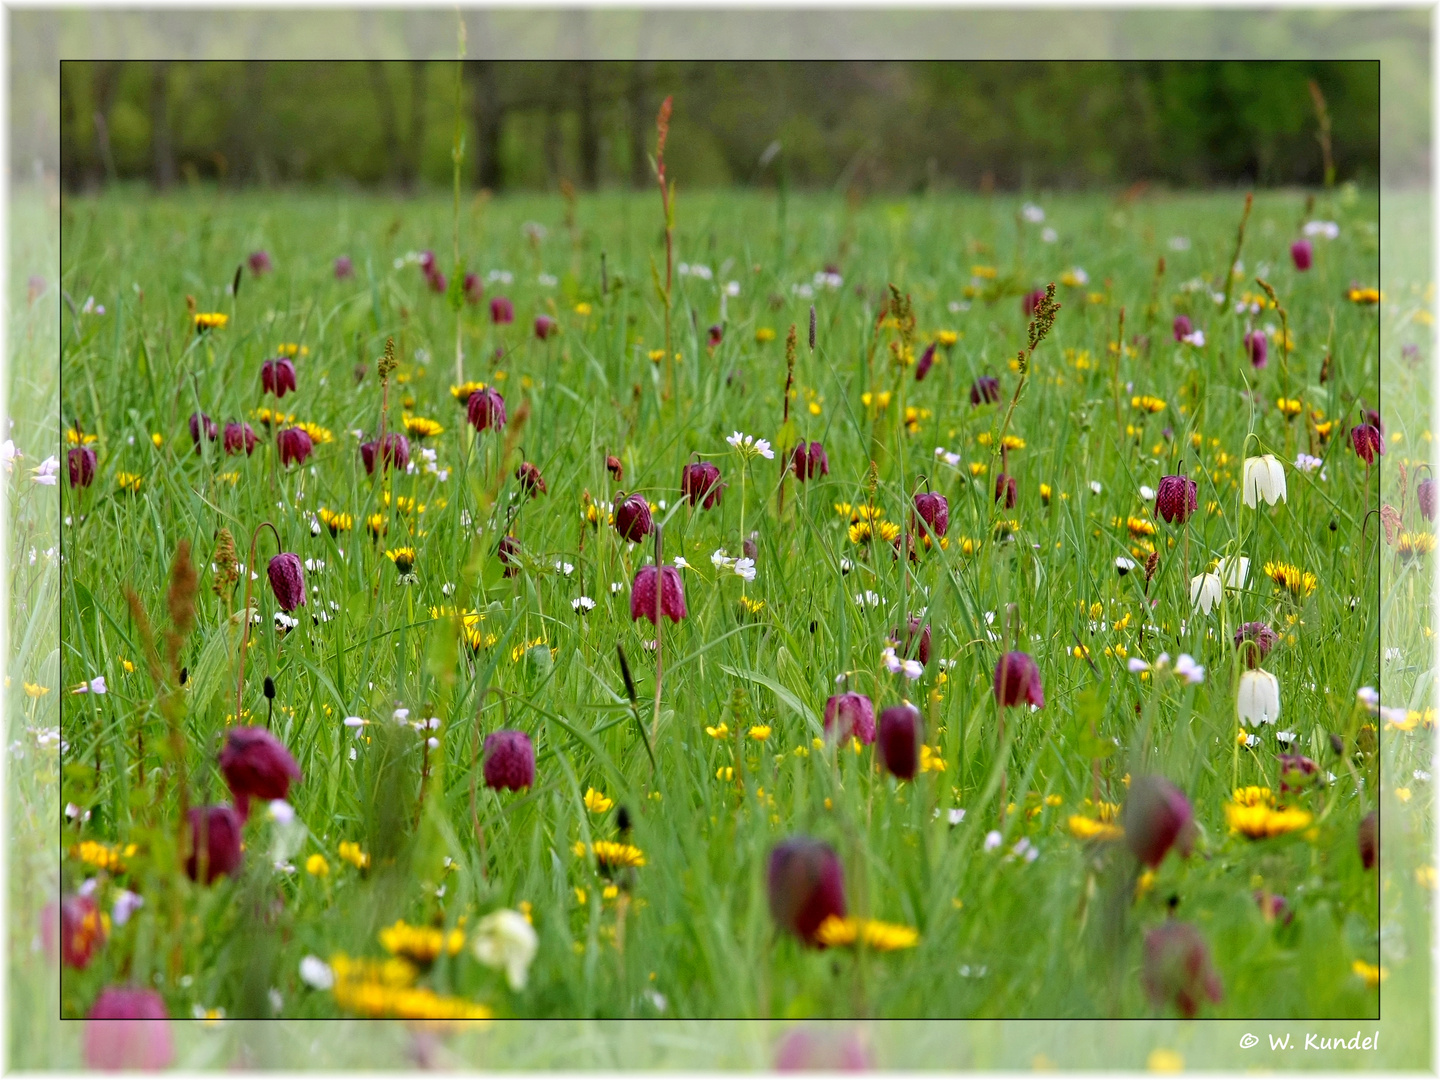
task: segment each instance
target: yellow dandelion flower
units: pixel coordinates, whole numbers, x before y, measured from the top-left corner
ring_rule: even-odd
[[[1346,297],[1350,302],[1360,305],[1378,304],[1383,299],[1383,295],[1377,288],[1353,287],[1346,292]]]
[[[1082,815],[1073,815],[1068,818],[1067,826],[1072,836],[1080,840],[1105,842],[1118,840],[1124,837],[1123,827],[1108,822],[1104,822]]]
[[[776,332],[771,327],[759,327],[755,333],[755,341],[760,344],[771,342],[776,339]]]
[[[1433,553],[1436,547],[1436,534],[1426,531],[1420,532],[1401,532],[1397,542],[1397,552],[1404,561]]]
[[[830,914],[816,931],[816,940],[822,944],[833,947],[854,945],[858,942],[871,949],[878,951],[892,951],[914,947],[918,942],[918,931],[911,927],[851,916],[843,917]]]
[[[573,312],[581,317],[588,317],[592,312],[592,305],[587,302],[581,302],[574,305]]]
[[[959,339],[960,335],[958,332],[951,330],[939,330],[936,335],[936,340],[941,346],[948,347],[955,345]]]
[[[302,421],[296,425],[308,435],[315,446],[333,442],[334,440],[333,434],[330,430],[312,422]]]
[[[407,433],[418,440],[441,434],[444,430],[443,426],[433,419],[411,415],[404,418],[404,425]]]
[[[73,446],[78,445],[90,445],[95,444],[98,440],[98,436],[94,434],[80,431],[73,427],[66,428],[66,439],[68,444]]]
[[[315,853],[306,858],[305,869],[311,876],[324,877],[329,875],[330,869],[328,862],[322,854]]]
[[[1251,839],[1271,838],[1307,828],[1313,822],[1313,814],[1308,811],[1296,809],[1277,809],[1265,804],[1247,805],[1236,803],[1226,803],[1226,818],[1232,834],[1242,834]]]
[[[938,746],[934,748],[921,744],[919,770],[922,774],[928,772],[943,772],[946,767],[944,759]]]
[[[1263,569],[1264,573],[1279,587],[1289,593],[1294,600],[1302,600],[1313,593],[1318,583],[1316,575],[1290,564],[1281,562],[1267,562]]]
[[[485,389],[486,384],[478,381],[467,381],[459,385],[453,385],[449,388],[453,398],[462,405],[467,403],[472,394],[481,390]]]
[[[363,851],[358,844],[352,841],[342,841],[338,847],[338,855],[342,860],[350,863],[358,869],[365,869],[369,867],[371,861],[369,853]]]
[[[655,349],[648,352],[648,357],[652,363],[658,364],[664,359],[665,353],[664,349]]]
[[[1132,396],[1131,402],[1132,407],[1150,413],[1157,413],[1166,409],[1166,401],[1150,395]]]
[[[998,271],[996,267],[985,265],[971,265],[971,273],[973,277],[989,280],[994,280],[998,275]]]
[[[384,555],[395,564],[397,570],[403,576],[409,575],[412,571],[417,558],[415,549],[409,546],[385,551]]]
[[[308,356],[309,350],[307,346],[300,345],[293,343],[283,343],[278,345],[276,350],[279,355],[286,356],[291,358]]]
[[[1352,965],[1352,972],[1363,980],[1368,988],[1375,988],[1389,975],[1388,969],[1381,966],[1372,965],[1357,958]]]
[[[769,725],[754,725],[748,730],[747,735],[751,740],[763,742],[769,738],[772,730]]]
[[[465,933],[457,927],[447,931],[432,926],[414,926],[398,919],[394,924],[381,930],[379,934],[379,941],[387,952],[422,965],[429,965],[443,953],[452,956],[457,955],[465,945]]]
[[[142,477],[137,474],[121,471],[115,474],[117,486],[120,490],[132,493],[138,493],[142,483]]]
[[[347,513],[331,511],[324,507],[317,509],[317,518],[330,532],[333,537],[337,537],[340,532],[350,531],[353,526],[353,516]]]
[[[1302,402],[1297,399],[1280,397],[1276,403],[1278,410],[1288,419],[1292,419],[1302,411],[1304,407]]]
[[[732,781],[734,777],[734,771],[733,767],[727,766],[721,766],[716,773],[716,778],[725,781]]]
[[[222,328],[227,325],[229,317],[227,313],[198,313],[193,314],[193,321],[196,333],[218,328]]]
[[[137,850],[136,844],[127,844],[123,849],[118,845],[110,845],[95,841],[86,840],[69,849],[69,855],[86,864],[113,873],[123,872],[127,867],[121,855],[126,857],[133,856]]]
[[[586,790],[583,801],[585,807],[589,812],[598,814],[606,812],[614,805],[612,799],[592,787]]]
[[[591,846],[591,850],[602,873],[608,873],[616,869],[646,866],[646,860],[642,850],[632,845],[611,841],[596,841]]]

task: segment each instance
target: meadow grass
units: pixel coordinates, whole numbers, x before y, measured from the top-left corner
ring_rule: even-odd
[[[1374,199],[1321,197],[1311,214],[1341,224],[1304,275],[1287,258],[1307,210],[1303,193],[1259,195],[1226,307],[1208,297],[1234,248],[1239,195],[1046,199],[1044,225],[1019,216],[1019,200],[945,197],[864,204],[792,195],[779,233],[774,198],[745,193],[681,196],[676,259],[709,271],[675,276],[672,364],[649,359],[663,343],[663,250],[655,196],[601,195],[578,203],[519,197],[463,206],[460,244],[467,266],[515,303],[516,322],[493,327],[484,306],[460,306],[461,373],[506,395],[508,433],[474,433],[456,399],[456,308],[429,290],[409,253],[432,247],[449,274],[450,204],[339,195],[137,195],[123,191],[63,205],[60,422],[98,436],[95,485],[63,492],[65,575],[48,555],[29,565],[24,533],[51,511],[26,478],[55,434],[17,412],[12,605],[60,601],[61,653],[24,641],[11,663],[12,738],[40,770],[13,789],[38,838],[57,761],[32,733],[63,720],[65,770],[59,800],[90,811],[59,838],[137,845],[123,881],[147,902],[60,991],[64,1015],[81,1016],[105,983],[152,982],[174,1015],[333,1017],[346,1012],[298,977],[302,956],[383,956],[377,933],[397,919],[470,929],[488,911],[527,903],[540,943],[523,992],[464,952],[426,971],[424,984],[510,1017],[1159,1017],[1140,980],[1144,933],[1172,916],[1201,928],[1225,989],[1214,1016],[1373,1017],[1378,994],[1353,964],[1384,964],[1376,874],[1360,867],[1355,828],[1375,802],[1381,755],[1396,776],[1429,764],[1411,733],[1386,728],[1355,694],[1379,683],[1378,469],[1368,476],[1346,433],[1378,399],[1379,319],[1406,334],[1420,297],[1394,297],[1398,314],[1348,302],[1345,288],[1379,279]],[[266,723],[265,675],[278,687],[271,724],[305,774],[289,795],[302,829],[256,817],[237,879],[196,887],[177,870],[178,786],[195,802],[229,798],[214,758],[234,711],[242,589],[222,599],[209,589],[216,530],[232,530],[248,568],[250,534],[266,519],[310,567],[299,625],[281,637],[262,567],[243,701],[246,723]],[[917,929],[914,949],[809,951],[776,930],[766,903],[765,861],[774,843],[797,832],[824,838],[841,855],[852,912]],[[1067,820],[1124,802],[1129,778],[1160,771],[1189,796],[1201,831],[1196,851],[1141,880],[1125,846],[1074,839]],[[921,706],[933,770],[897,786],[865,746],[817,744],[825,702],[842,672],[881,709],[906,697]],[[630,579],[652,549],[623,543],[604,518],[615,491],[642,492],[663,524],[665,561],[683,554],[687,619],[664,623],[658,717],[651,624],[629,619]],[[172,558],[184,540],[200,570],[175,755],[126,588],[163,628]],[[1313,812],[1312,828],[1267,841],[1229,834],[1224,808],[1236,786],[1279,787],[1277,729],[1335,780],[1286,799]],[[220,423],[277,407],[332,434],[303,467],[280,469],[268,430],[249,459],[193,449],[186,418],[199,407]],[[374,363],[390,338],[400,363],[387,391],[391,431],[405,412],[438,420],[434,472],[367,478],[352,431],[377,434],[383,398]],[[1280,679],[1283,713],[1251,749],[1236,742],[1234,628],[1267,620],[1283,637],[1265,666]],[[995,508],[996,446],[1026,335],[1020,295],[1077,267],[1011,417],[1016,508]],[[906,530],[910,495],[927,484],[950,499],[949,546],[929,545],[906,573],[887,542],[852,542],[853,507],[871,505]],[[473,785],[477,733],[521,727],[538,751],[535,787],[517,795]],[[1037,658],[1046,706],[1011,711],[997,746],[994,663],[1011,646]],[[955,333],[923,383],[902,363],[901,331],[876,321],[890,282],[915,305],[915,357],[941,330]],[[1248,324],[1279,329],[1277,312],[1233,310],[1263,300],[1257,273],[1273,284],[1294,341],[1256,372],[1239,343]],[[923,676],[914,682],[884,669],[886,639],[922,610],[934,636]],[[1286,463],[1288,501],[1252,511],[1239,498],[1242,458],[1263,451]],[[1178,470],[1197,479],[1199,508],[1185,529],[1159,522],[1139,490]],[[1208,617],[1189,608],[1190,577],[1243,552],[1251,573]],[[608,881],[574,845],[615,838],[623,805],[645,864]],[[720,466],[729,488],[713,511],[681,502],[680,469],[696,453]],[[295,395],[262,399],[258,366],[284,342],[304,346]],[[1384,704],[1424,708],[1428,644],[1416,634]],[[781,485],[782,452],[800,438],[824,442],[829,475]],[[1417,398],[1384,414],[1391,461],[1420,445],[1425,416]],[[1384,549],[1389,595],[1415,594],[1429,563]],[[1198,686],[1126,667],[1188,652],[1207,670]],[[1313,594],[1286,600],[1261,570],[1271,560],[1315,573]],[[744,465],[725,439],[734,430],[770,439],[781,454]],[[711,564],[755,533],[754,582]],[[237,263],[263,247],[276,268],[227,294]],[[541,468],[549,494],[526,501],[512,476],[522,457]],[[12,914],[24,926],[47,900],[11,877]],[[1267,923],[1253,897],[1261,888],[1287,897],[1294,920]],[[782,427],[787,331],[797,327],[791,421]],[[1001,402],[973,408],[968,390],[982,373],[1001,379]],[[503,577],[495,543],[508,532],[521,544],[518,574]],[[320,506],[354,516],[338,537],[311,525]],[[185,297],[229,324],[195,335]],[[435,746],[390,715],[439,718]],[[1177,312],[1205,331],[1203,347],[1172,339]],[[60,886],[69,893],[94,871],[66,857]],[[1424,902],[1418,884],[1399,882],[1396,916]],[[415,547],[414,584],[382,552]],[[478,613],[472,651],[449,607]],[[347,840],[371,856],[364,874],[338,856]],[[635,675],[638,709],[627,700],[616,644]],[[561,330],[541,343],[530,326],[542,312]],[[1405,810],[1429,802],[1428,784],[1411,783]],[[356,278],[336,281],[331,262],[351,256]],[[103,674],[107,695],[66,693]],[[389,531],[375,544],[363,524],[377,512]],[[1305,412],[1287,421],[1278,397],[1301,399]],[[36,355],[54,329],[33,315]],[[585,492],[600,509],[598,528],[583,519]],[[38,403],[44,381],[11,392]],[[587,810],[591,787],[614,805]]]

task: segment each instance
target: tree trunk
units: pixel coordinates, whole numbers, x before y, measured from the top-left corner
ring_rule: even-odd
[[[576,81],[579,131],[578,136],[579,165],[581,186],[587,190],[596,190],[599,180],[600,141],[595,112],[594,60],[576,61]]]
[[[170,61],[160,60],[153,64],[150,91],[151,146],[152,154],[152,181],[159,190],[169,189],[175,182],[177,173],[169,111],[170,105]]]
[[[547,185],[552,188],[556,187],[561,179],[561,156],[562,146],[561,113],[562,105],[553,96],[546,106],[543,150],[547,171]]]
[[[402,186],[408,192],[413,190],[421,169],[425,133],[428,63],[422,60],[412,60],[410,64],[411,84],[411,110],[408,135],[408,142],[404,156],[402,174]]]
[[[103,176],[114,180],[114,167],[109,136],[109,120],[118,91],[121,73],[124,65],[123,61],[96,62],[93,68],[92,97],[94,106],[93,121],[95,133],[95,147],[96,159],[91,165],[88,187],[99,188]]]
[[[631,66],[628,100],[630,147],[630,179],[633,188],[642,189],[651,185],[653,181],[648,160],[648,136],[653,118],[647,105],[649,85],[653,67],[653,61],[637,60]]]
[[[494,62],[489,60],[466,61],[473,89],[473,103],[477,142],[477,183],[480,188],[498,191],[505,185],[500,154],[504,114],[504,106],[499,95]]]
[[[378,60],[369,60],[368,65],[372,87],[376,96],[378,117],[380,125],[385,163],[385,182],[394,186],[400,176],[402,155],[395,104],[389,83],[385,62]]]

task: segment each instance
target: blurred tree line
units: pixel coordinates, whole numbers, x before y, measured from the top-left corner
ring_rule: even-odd
[[[650,184],[656,110],[666,94],[676,99],[667,156],[670,172],[684,188],[756,183],[908,192],[946,186],[973,188],[1074,188],[1151,182],[1171,186],[1320,184],[1325,176],[1321,115],[1328,125],[1336,178],[1373,183],[1380,173],[1379,63],[1368,61],[901,62],[505,61],[131,61],[63,61],[60,80],[60,179],[69,190],[89,190],[111,181],[147,180],[158,187],[203,180],[230,185],[344,183],[409,190],[450,184],[457,78],[465,129],[464,182],[493,190]]]

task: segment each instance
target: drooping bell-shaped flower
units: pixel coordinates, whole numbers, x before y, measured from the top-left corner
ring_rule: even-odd
[[[920,744],[922,740],[922,725],[920,711],[910,702],[886,708],[881,714],[878,729],[877,744],[882,762],[888,771],[901,780],[908,780],[914,777],[918,769]]]
[[[299,557],[293,553],[279,553],[271,559],[267,568],[269,579],[278,605],[287,613],[306,604],[306,591],[303,566]]]
[[[1040,302],[1044,300],[1046,294],[1044,289],[1035,289],[1025,294],[1022,299],[1022,310],[1027,318],[1033,316],[1039,306]]]
[[[1220,575],[1216,573],[1204,573],[1193,577],[1191,581],[1191,605],[1199,610],[1207,616],[1214,607],[1220,603],[1223,593],[1223,585]]]
[[[1185,523],[1197,507],[1197,487],[1194,481],[1180,475],[1164,475],[1161,479],[1156,491],[1154,511],[1168,523]]]
[[[536,317],[534,325],[535,336],[542,341],[547,340],[556,330],[558,325],[554,319],[543,314]]]
[[[189,431],[197,453],[201,452],[201,444],[202,440],[214,442],[219,434],[219,430],[215,422],[206,413],[191,413],[189,420]]]
[[[942,495],[932,492],[924,492],[914,495],[914,505],[917,518],[921,521],[938,537],[944,537],[948,531],[949,517],[949,508],[947,499]]]
[[[273,394],[277,399],[283,398],[286,393],[297,390],[296,373],[293,361],[287,357],[266,360],[261,366],[262,392]]]
[[[982,403],[993,403],[998,402],[1000,395],[1000,386],[997,378],[989,375],[977,377],[972,384],[969,395],[972,406],[977,406]]]
[[[1309,240],[1301,239],[1291,244],[1290,251],[1293,263],[1296,269],[1303,272],[1310,269],[1313,259],[1313,245]]]
[[[106,937],[106,927],[94,898],[88,895],[70,895],[62,897],[59,907],[61,960],[63,965],[82,971],[89,963],[96,950],[104,944]]]
[[[293,464],[303,464],[313,451],[313,443],[311,437],[302,427],[290,427],[281,431],[277,437],[277,446],[282,467]]]
[[[466,272],[462,280],[462,288],[466,302],[471,305],[477,305],[483,297],[483,285],[479,276],[473,272]]]
[[[233,421],[226,424],[223,433],[223,443],[226,454],[231,455],[243,453],[248,456],[252,454],[257,444],[258,440],[253,428],[247,423]]]
[[[1427,477],[1418,483],[1416,489],[1417,501],[1421,515],[1428,521],[1434,521],[1436,513],[1436,480]]]
[[[70,449],[67,455],[67,465],[70,487],[88,487],[92,484],[97,466],[97,454],[91,446],[78,446]]]
[[[354,268],[352,259],[348,256],[342,255],[336,258],[334,262],[334,277],[338,280],[342,280],[349,279],[354,277]]]
[[[1373,808],[1361,821],[1357,829],[1357,845],[1363,868],[1370,871],[1377,863],[1379,842],[1377,813]]]
[[[1181,791],[1163,777],[1149,775],[1136,778],[1131,784],[1123,813],[1123,824],[1126,844],[1141,863],[1153,869],[1158,866],[1172,847],[1177,847],[1181,854],[1188,858],[1197,831],[1190,802]]]
[[[250,273],[258,277],[269,272],[273,264],[270,261],[270,253],[263,248],[258,251],[252,251],[249,258],[245,260],[250,266]]]
[[[1255,330],[1246,333],[1243,340],[1246,352],[1254,368],[1261,369],[1267,367],[1268,357],[1268,337],[1262,330]]]
[[[1181,341],[1186,337],[1193,333],[1193,326],[1192,322],[1188,316],[1183,314],[1175,315],[1172,326],[1172,334],[1175,341]]]
[[[862,744],[869,745],[876,740],[876,723],[873,701],[868,697],[854,691],[832,696],[827,700],[824,716],[824,729],[828,735],[842,741],[851,737],[858,738]]]
[[[1003,502],[1005,509],[1012,509],[1016,505],[1017,497],[1017,483],[1013,476],[1002,471],[996,477],[994,501],[998,503]]]
[[[1201,933],[1191,924],[1170,920],[1151,930],[1145,937],[1142,980],[1148,995],[1157,1006],[1173,1006],[1185,1019],[1194,1018],[1205,998],[1216,1004],[1222,999],[1222,985],[1213,965],[1208,947]]]
[[[613,508],[614,527],[623,539],[630,542],[638,542],[648,536],[653,529],[653,520],[648,501],[640,494],[635,492],[626,497],[622,493],[617,495]]]
[[[267,801],[287,799],[291,784],[302,781],[301,770],[288,749],[267,729],[248,726],[230,727],[218,759],[218,765],[234,797],[236,810],[243,819],[248,819],[251,798]]]
[[[923,352],[916,366],[915,378],[917,383],[923,381],[933,365],[937,347],[936,343],[932,342]]]
[[[844,917],[847,913],[842,867],[835,852],[828,844],[808,837],[798,836],[783,841],[772,850],[768,863],[767,886],[770,911],[777,925],[811,947],[820,947],[816,934],[821,924],[831,916]]]
[[[1351,442],[1355,452],[1368,466],[1373,464],[1377,456],[1384,453],[1384,445],[1378,427],[1373,424],[1367,423],[1352,427],[1350,434]]]
[[[1276,723],[1280,714],[1280,683],[1274,674],[1259,668],[1245,670],[1240,677],[1237,695],[1237,711],[1240,722],[1253,727]]]
[[[154,1072],[168,1068],[174,1061],[174,1047],[168,1014],[159,994],[149,988],[109,986],[100,992],[87,1017],[84,1032],[84,1054],[86,1065],[95,1070],[117,1071],[124,1070]]]
[[[522,462],[517,468],[515,475],[520,488],[528,496],[533,497],[538,494],[548,494],[548,489],[546,483],[538,467],[530,462]]]
[[[994,692],[997,703],[1001,706],[1014,706],[1025,702],[1036,707],[1043,707],[1044,699],[1041,675],[1035,660],[1028,654],[1020,651],[1012,651],[1004,654],[997,664],[994,676]]]
[[[1271,453],[1260,456],[1246,458],[1243,465],[1243,499],[1246,506],[1254,509],[1261,499],[1272,506],[1278,501],[1288,501],[1284,467]]]
[[[497,296],[491,299],[490,308],[492,323],[499,325],[512,323],[514,318],[514,310],[512,302],[504,296]]]
[[[720,502],[726,485],[722,483],[720,469],[714,463],[701,461],[688,463],[682,470],[681,484],[682,494],[693,505],[697,505],[704,509],[711,509]]]
[[[1266,658],[1278,641],[1278,635],[1265,622],[1248,622],[1239,627],[1234,636],[1235,647],[1247,668],[1257,668]]]
[[[467,420],[479,432],[491,429],[499,430],[506,425],[506,410],[504,398],[492,386],[471,393],[467,403]]]
[[[408,440],[403,434],[392,432],[386,434],[382,439],[369,441],[360,445],[362,461],[368,475],[373,473],[378,463],[383,471],[392,468],[404,470],[410,462],[410,450]]]
[[[242,819],[234,809],[225,805],[193,806],[188,813],[189,835],[189,852],[185,861],[185,871],[192,880],[200,881],[203,872],[203,884],[211,884],[217,877],[233,874],[240,864],[242,855],[241,839]]]
[[[805,481],[829,473],[828,457],[819,441],[812,441],[807,446],[803,442],[794,449],[791,460],[791,467],[798,480]]]
[[[677,623],[687,615],[683,586],[679,571],[669,566],[661,568],[658,574],[655,566],[643,566],[636,574],[632,587],[630,603],[630,613],[632,620],[649,619],[653,624],[657,623],[657,586],[659,590],[659,615]]]
[[[533,786],[535,774],[535,755],[532,741],[524,731],[503,729],[487,735],[483,745],[483,774],[486,787],[499,790],[523,790]]]

